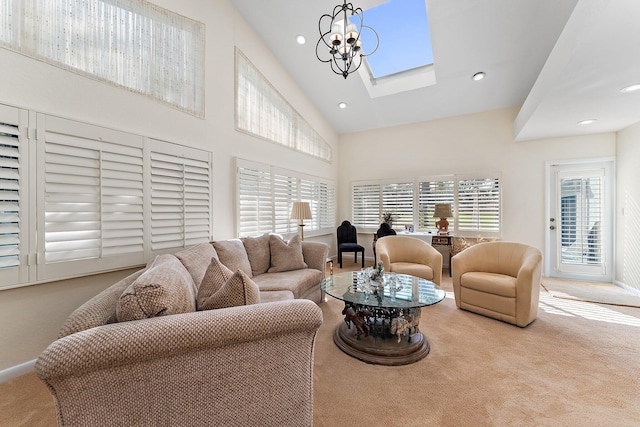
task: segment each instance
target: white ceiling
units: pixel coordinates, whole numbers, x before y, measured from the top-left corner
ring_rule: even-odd
[[[341,0],[272,0],[268,1],[232,0],[235,6],[271,49],[280,62],[339,134],[516,106],[522,107],[514,125],[514,136],[521,140],[616,131],[640,121],[640,91],[622,94],[621,88],[640,81],[640,0],[426,0],[432,39],[436,85],[372,99],[358,74],[352,74],[346,79],[331,72],[329,65],[318,61],[315,54],[316,43],[319,37],[318,20],[322,14],[330,13]],[[365,9],[382,2],[378,0],[352,0],[355,6]],[[478,82],[471,81],[471,76],[479,71],[487,72],[487,78]],[[296,45],[295,36],[302,33],[308,40],[304,46]],[[594,124],[584,126],[576,123],[586,119],[598,119]],[[338,102],[346,102],[349,108],[342,110],[337,107]]]

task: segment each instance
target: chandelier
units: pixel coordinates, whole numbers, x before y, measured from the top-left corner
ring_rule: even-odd
[[[329,62],[333,72],[346,78],[351,73],[356,72],[362,63],[362,58],[372,54],[378,49],[379,41],[377,33],[370,27],[363,25],[363,12],[362,8],[356,8],[345,0],[343,4],[335,6],[332,15],[326,14],[322,15],[319,21],[319,29],[320,37],[316,46],[316,56],[322,62]],[[361,32],[366,29],[372,32],[376,41],[375,47],[370,53],[364,53],[362,47]],[[355,23],[348,20],[359,22],[360,34],[358,31],[358,27]]]

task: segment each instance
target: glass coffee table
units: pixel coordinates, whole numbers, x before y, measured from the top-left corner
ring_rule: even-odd
[[[386,273],[381,283],[370,282],[361,272],[355,271],[330,275],[321,281],[321,289],[330,296],[344,301],[345,306],[342,312],[344,319],[334,332],[334,342],[345,353],[368,363],[387,365],[403,365],[413,363],[426,357],[430,350],[429,342],[419,329],[421,308],[435,304],[443,300],[446,293],[434,283],[424,279],[404,274]]]

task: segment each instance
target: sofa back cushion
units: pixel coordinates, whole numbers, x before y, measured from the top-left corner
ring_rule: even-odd
[[[210,262],[211,258],[219,258],[212,244],[208,242],[204,242],[178,252],[174,254],[181,262],[191,275],[196,286],[199,287]]]
[[[231,239],[229,240],[225,240],[213,242],[214,247],[218,255],[218,259],[227,267],[232,271],[236,271],[239,269],[246,273],[249,277],[253,276],[250,262],[244,246],[241,240],[237,239]]]
[[[269,273],[282,272],[303,269],[308,267],[304,260],[301,240],[299,234],[292,237],[288,243],[278,236],[272,234],[269,239],[271,255],[271,266],[268,270]]]
[[[256,304],[260,302],[260,292],[258,286],[240,269],[234,273],[218,260],[212,257],[197,294],[197,310],[208,310],[245,305]]]
[[[251,267],[253,276],[266,273],[270,267],[270,238],[269,234],[264,234],[257,237],[246,237],[241,239],[246,251]]]
[[[190,274],[178,259],[172,255],[166,254],[157,256],[152,265],[131,284],[122,294],[116,304],[116,314],[118,322],[144,319],[152,317],[191,312],[196,310],[196,287]]]

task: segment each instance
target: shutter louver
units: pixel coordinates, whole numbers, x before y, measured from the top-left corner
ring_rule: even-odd
[[[274,220],[274,232],[283,234],[297,231],[297,226],[296,221],[290,219],[291,208],[294,201],[297,200],[297,179],[289,176],[274,173],[272,174],[273,180]]]
[[[362,184],[353,186],[353,226],[360,227],[378,228],[380,223],[381,211],[381,189],[379,184]]]
[[[321,230],[332,229],[336,227],[335,212],[335,187],[331,184],[320,182],[319,207],[319,227]]]
[[[0,116],[0,277],[6,283],[17,281],[17,277],[8,278],[10,269],[12,273],[20,266],[21,244],[21,181],[20,177],[21,159],[21,142],[20,133],[17,123],[4,123],[4,118]]]
[[[382,188],[382,212],[391,212],[394,216],[394,225],[409,225],[413,224],[413,182],[406,182],[404,183],[396,183],[384,184]]]
[[[271,185],[271,176],[270,172],[238,166],[238,225],[239,237],[254,236],[272,231],[273,217],[273,207]]]
[[[38,249],[44,260],[38,263],[38,280],[54,279],[68,276],[71,269],[77,275],[136,265],[144,263],[143,158],[142,137],[121,132],[45,115],[38,114],[39,157],[45,171],[39,177],[42,188],[38,193],[44,212],[38,211],[40,228]]]
[[[151,154],[151,251],[161,251],[182,248],[210,240],[210,204],[210,162],[208,152],[177,146],[159,141],[153,140]]]
[[[447,180],[445,181],[424,181],[419,183],[419,215],[418,230],[424,230],[436,228],[435,223],[438,219],[434,219],[433,215],[435,211],[435,204],[447,203],[452,205],[452,211],[454,208],[454,180]]]
[[[458,226],[458,230],[463,231],[490,232],[500,232],[500,187],[498,178],[487,178],[485,179],[466,179],[458,181],[458,210],[457,214]]]
[[[312,220],[305,220],[306,231],[319,230],[319,202],[318,204],[319,196],[319,183],[316,181],[312,181],[304,179],[300,179],[300,193],[299,200],[304,201],[309,203],[312,216]]]

